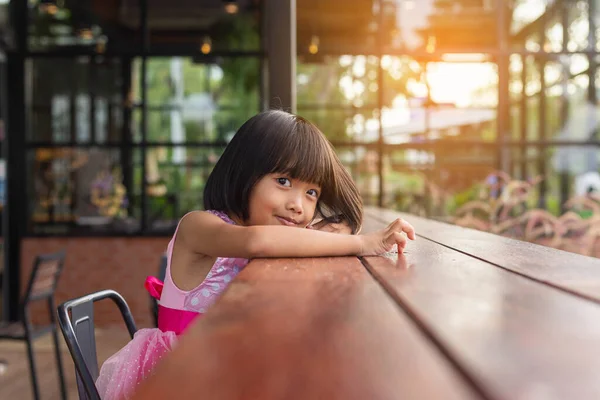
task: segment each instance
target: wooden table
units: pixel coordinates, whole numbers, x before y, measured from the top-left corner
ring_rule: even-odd
[[[368,209],[365,229],[370,230],[387,225],[395,216],[402,216],[415,225],[418,239],[408,245],[405,256],[254,260],[242,271],[215,306],[183,336],[177,348],[157,367],[156,374],[138,389],[137,399],[382,399],[506,399],[515,400],[600,399],[600,260],[384,210]]]

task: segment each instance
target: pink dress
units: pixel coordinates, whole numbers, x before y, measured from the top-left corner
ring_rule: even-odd
[[[180,290],[173,282],[171,276],[171,261],[173,248],[179,225],[168,245],[167,252],[168,260],[164,284],[154,277],[148,277],[145,286],[152,296],[159,299],[158,314],[158,328],[140,329],[129,343],[105,362],[102,366],[96,384],[101,398],[105,400],[129,398],[138,384],[151,374],[158,361],[175,345],[177,338],[195,318],[206,312],[233,279],[247,264],[249,260],[234,258],[217,258],[204,281],[197,287],[189,291]],[[224,212],[208,211],[231,224],[235,224]]]

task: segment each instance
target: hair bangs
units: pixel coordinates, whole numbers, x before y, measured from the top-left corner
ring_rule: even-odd
[[[207,181],[204,191],[204,208],[227,212],[237,216],[244,220],[249,219],[249,197],[256,183],[264,176],[271,173],[281,173],[291,178],[318,185],[322,189],[315,212],[314,218],[326,219],[334,222],[345,221],[351,228],[353,233],[358,233],[362,223],[362,198],[352,178],[340,161],[326,137],[315,125],[303,118],[280,110],[269,110],[252,117],[241,126],[217,162]]]
[[[330,191],[329,184],[330,186],[334,176],[333,150],[328,141],[325,140],[321,132],[313,125],[302,118],[298,118],[296,128],[288,137],[286,141],[281,141],[279,146],[276,145],[271,154],[272,158],[268,164],[273,167],[267,173],[273,173],[277,172],[286,174],[292,178],[307,182],[315,183],[321,187],[322,191]]]

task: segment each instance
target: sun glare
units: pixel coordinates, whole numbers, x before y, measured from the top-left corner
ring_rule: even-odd
[[[480,98],[482,90],[495,84],[497,80],[496,72],[492,64],[486,63],[433,63],[428,66],[427,78],[431,92],[431,97],[434,102],[441,103],[450,103],[460,107],[473,106],[476,101]]]

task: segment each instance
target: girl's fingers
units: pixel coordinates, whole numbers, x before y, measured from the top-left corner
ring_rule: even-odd
[[[391,236],[392,240],[393,240],[391,244],[395,244],[397,245],[399,250],[404,248],[406,245],[407,240],[405,235],[400,232],[394,232]]]
[[[405,221],[402,221],[402,231],[406,233],[409,239],[414,240],[415,238],[415,231],[413,226],[409,223]]]
[[[386,230],[387,232],[398,231],[399,229],[402,225],[403,220],[401,218],[397,218],[389,224],[386,228]]]
[[[414,228],[411,224],[400,218],[398,218],[391,223],[387,228],[387,232],[405,232],[410,240],[415,240],[415,232]]]

